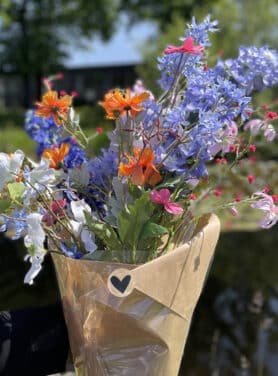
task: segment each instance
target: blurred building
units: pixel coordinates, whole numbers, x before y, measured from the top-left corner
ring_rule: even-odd
[[[112,88],[120,87],[121,88],[131,87],[137,78],[137,76],[134,64],[127,64],[125,65],[111,66],[91,67],[69,68],[64,71],[64,77],[61,81],[57,81],[56,86],[58,90],[64,90],[69,93],[74,90],[79,94],[75,101],[76,104],[86,104],[95,103],[102,98],[105,93]]]
[[[64,79],[55,82],[55,90],[63,90],[69,93],[75,91],[79,94],[75,101],[76,104],[90,104],[95,103],[103,97],[103,94],[112,88],[118,87],[122,88],[131,87],[136,80],[137,76],[135,68],[136,64],[122,64],[124,65],[112,66],[76,67],[63,69]],[[6,107],[21,106],[22,104],[23,86],[21,77],[13,75],[4,75],[0,77],[0,106]],[[31,97],[35,102],[36,98],[36,85],[34,78],[34,82],[31,81]]]
[[[76,104],[90,104],[102,99],[104,93],[112,88],[119,87],[124,88],[132,86],[137,77],[135,67],[143,62],[143,58],[141,48],[147,40],[156,34],[157,30],[156,26],[150,22],[145,21],[128,28],[127,25],[127,19],[123,18],[111,40],[105,43],[98,38],[94,38],[90,41],[78,41],[67,47],[68,58],[63,62],[65,67],[62,71],[64,75],[64,79],[55,83],[55,89],[70,92],[75,91],[79,94],[75,101]],[[24,92],[22,78],[8,73],[5,75],[0,75],[0,105],[9,107],[22,105]],[[38,95],[38,78],[34,77],[30,84],[31,103],[33,103]],[[86,48],[78,47],[82,46]]]

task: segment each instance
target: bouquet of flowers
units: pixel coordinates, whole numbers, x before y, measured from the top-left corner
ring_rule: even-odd
[[[137,374],[142,375],[176,375],[193,310],[201,291],[219,234],[219,224],[216,215],[203,216],[202,204],[207,197],[222,195],[221,181],[238,174],[237,166],[256,151],[255,139],[265,137],[268,143],[276,137],[272,123],[278,115],[269,109],[253,109],[251,94],[278,83],[278,53],[266,47],[241,47],[238,58],[217,62],[215,66],[208,66],[209,33],[217,31],[217,23],[208,17],[198,25],[194,19],[187,29],[180,46],[167,46],[158,61],[161,77],[159,82],[163,92],[158,99],[138,81],[132,89],[115,89],[108,92],[100,103],[109,119],[115,121],[115,127],[109,136],[111,145],[93,158],[88,156],[89,137],[81,129],[78,116],[73,109],[73,95],[52,90],[52,76],[46,80],[46,91],[35,110],[28,112],[25,126],[28,133],[38,144],[39,162],[35,162],[18,149],[12,156],[0,152],[0,191],[3,210],[0,217],[0,229],[14,239],[23,237],[31,267],[25,278],[25,282],[31,284],[41,269],[45,254],[52,252],[63,301],[75,366],[81,375]],[[261,227],[268,228],[278,221],[277,197],[267,185],[256,186],[254,175],[248,174],[240,178],[248,184],[247,194],[238,198],[236,190],[223,202],[209,211],[228,210],[234,215],[238,215],[238,207],[244,203],[262,211]],[[220,181],[209,174],[212,165],[220,170]],[[102,131],[96,128],[96,134]]]

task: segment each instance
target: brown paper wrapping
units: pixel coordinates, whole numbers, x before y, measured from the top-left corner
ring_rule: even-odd
[[[131,265],[107,262],[76,260],[52,253],[63,304],[65,318],[68,329],[71,349],[77,376],[177,376],[193,312],[201,292],[213,255],[220,231],[219,219],[215,216],[210,215],[203,218],[198,226],[196,235],[188,242],[165,255],[142,265]]]

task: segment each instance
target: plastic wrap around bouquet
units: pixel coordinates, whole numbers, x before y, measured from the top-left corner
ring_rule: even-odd
[[[196,229],[196,233],[192,239],[165,255],[141,265],[136,265],[97,261],[75,260],[53,253],[53,257],[60,289],[75,369],[78,375],[87,376],[133,375],[138,376],[173,376],[177,375],[193,312],[201,292],[213,255],[220,229],[219,219],[214,215],[202,217]]]

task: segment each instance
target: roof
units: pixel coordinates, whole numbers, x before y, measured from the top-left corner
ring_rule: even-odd
[[[141,49],[145,41],[156,34],[157,29],[153,23],[149,22],[142,22],[132,27],[127,28],[127,19],[123,18],[117,31],[114,35],[108,42],[104,42],[98,37],[93,38],[89,41],[81,41],[86,44],[86,49],[79,48],[74,44],[71,45],[68,52],[69,56],[65,61],[65,66],[69,68],[80,68],[106,66],[129,65],[135,65],[143,62],[143,58]]]

